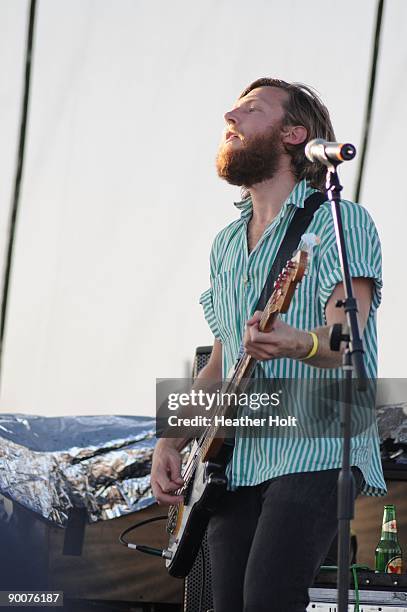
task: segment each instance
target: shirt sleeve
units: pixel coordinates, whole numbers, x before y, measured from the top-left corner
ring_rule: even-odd
[[[382,277],[382,263],[380,239],[373,221],[368,213],[362,206],[344,201],[341,205],[341,213],[343,224],[345,240],[351,277],[355,278],[360,277],[371,278],[374,284],[372,302],[370,314],[374,313],[381,301]],[[336,285],[343,280],[336,240],[333,220],[332,218],[325,229],[321,246],[321,252],[318,276],[319,286],[319,300],[324,313],[328,301]]]
[[[212,247],[210,257],[210,287],[201,294],[199,302],[203,308],[205,318],[215,338],[220,339],[220,333],[214,309],[213,300],[213,292],[212,288],[213,284],[213,279],[216,274],[216,239]]]

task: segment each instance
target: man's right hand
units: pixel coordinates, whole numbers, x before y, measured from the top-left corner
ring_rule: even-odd
[[[157,441],[153,456],[151,475],[151,484],[154,495],[158,503],[164,505],[175,504],[183,502],[183,497],[179,495],[173,495],[172,493],[180,488],[184,482],[181,476],[181,456],[180,452],[190,441],[190,439],[162,438]],[[211,382],[221,380],[222,374],[222,345],[219,339],[215,339],[211,355],[207,364],[200,371],[197,377],[198,385],[206,380]]]
[[[151,474],[151,484],[152,490],[158,504],[169,505],[183,502],[183,497],[179,495],[173,495],[172,492],[180,488],[184,482],[181,476],[181,455],[177,448],[177,439],[167,439],[161,438],[157,443],[153,455]]]

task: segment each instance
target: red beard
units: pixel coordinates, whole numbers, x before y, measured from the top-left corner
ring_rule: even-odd
[[[273,127],[266,133],[243,140],[242,145],[234,150],[233,146],[221,145],[217,154],[216,165],[218,176],[231,184],[241,186],[248,188],[265,180],[273,178],[279,166],[280,158],[282,152],[280,135],[281,125]]]

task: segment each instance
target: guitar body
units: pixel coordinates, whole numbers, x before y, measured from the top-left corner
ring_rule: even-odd
[[[233,447],[225,443],[221,448],[215,460],[203,462],[198,459],[193,475],[189,479],[187,488],[184,493],[184,502],[176,506],[172,506],[167,526],[167,530],[169,534],[169,543],[166,549],[172,553],[171,559],[166,558],[166,564],[169,574],[175,577],[184,578],[190,571],[197,555],[209,521],[211,516],[215,511],[227,488],[227,479],[225,475],[226,466],[230,459]],[[195,443],[186,467],[188,470],[188,464],[197,457],[198,445]]]

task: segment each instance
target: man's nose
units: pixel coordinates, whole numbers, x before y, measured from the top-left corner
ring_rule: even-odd
[[[236,124],[237,122],[237,118],[236,114],[234,110],[230,110],[232,111],[227,111],[224,115],[225,122],[229,124]]]

